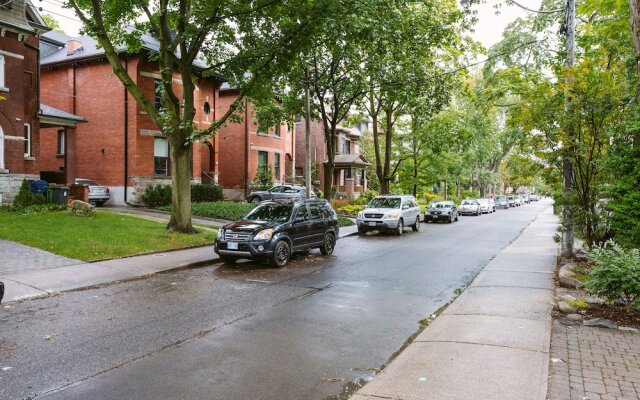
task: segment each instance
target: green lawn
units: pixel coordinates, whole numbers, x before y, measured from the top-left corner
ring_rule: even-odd
[[[26,214],[0,212],[0,238],[14,241],[45,250],[56,254],[87,261],[101,260],[152,252],[210,244],[215,238],[215,232],[202,229],[198,234],[192,235],[170,233],[165,230],[165,224],[99,210],[90,216],[74,215],[67,211]]]

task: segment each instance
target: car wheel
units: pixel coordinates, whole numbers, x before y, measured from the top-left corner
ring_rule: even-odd
[[[274,252],[271,258],[271,265],[278,267],[283,267],[288,261],[290,257],[291,253],[289,245],[286,241],[282,240],[275,245]]]
[[[251,204],[255,205],[259,204],[261,200],[260,198],[256,196],[251,199]]]
[[[451,214],[449,217],[448,223],[452,223],[453,221],[453,217]]]
[[[455,221],[457,222],[459,219],[459,214],[456,214]]]
[[[225,264],[230,264],[228,265],[234,264],[236,259],[234,257],[224,256],[220,256],[221,261]]]
[[[320,248],[321,254],[325,256],[330,255],[333,253],[335,245],[335,238],[333,234],[334,233],[326,233],[324,239],[323,244]]]
[[[418,232],[420,229],[420,218],[419,215],[416,219],[415,223],[412,227],[412,229],[414,232]]]
[[[404,226],[403,221],[401,218],[398,223],[398,225],[396,229],[396,233],[399,237],[400,236],[402,235],[404,231]]]
[[[366,229],[362,228],[358,228],[358,234],[361,235],[366,235],[367,231]]]

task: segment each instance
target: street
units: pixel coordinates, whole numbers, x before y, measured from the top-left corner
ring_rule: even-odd
[[[478,217],[462,217],[454,224],[422,224],[420,233],[407,230],[401,238],[387,233],[339,239],[334,255],[325,259],[317,251],[297,256],[282,270],[248,262],[227,266],[221,264],[160,274],[137,280],[67,293],[45,299],[25,301],[0,310],[0,399],[313,399],[342,398],[340,394],[369,379],[386,364],[419,327],[419,322],[449,302],[501,249],[512,241],[550,202],[543,201]]]

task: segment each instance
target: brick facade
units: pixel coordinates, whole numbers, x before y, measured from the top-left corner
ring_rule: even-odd
[[[274,182],[291,182],[293,172],[292,168],[295,157],[295,129],[284,122],[280,124],[280,136],[276,135],[275,127],[271,127],[264,132],[258,132],[258,126],[255,120],[254,106],[247,102],[242,123],[228,123],[220,129],[216,136],[220,146],[218,162],[219,174],[219,183],[225,190],[225,196],[229,198],[243,199],[248,188],[247,183],[253,180],[258,172],[259,158],[260,152],[265,152],[268,164],[272,167],[274,174]],[[223,90],[220,94],[220,103],[218,112],[223,115],[237,97],[238,93],[234,90]],[[279,164],[275,161],[279,155]]]
[[[42,59],[42,99],[48,104],[61,110],[84,117],[88,122],[77,126],[76,132],[75,171],[74,177],[67,174],[67,180],[71,181],[76,177],[91,179],[109,187],[112,193],[112,203],[136,202],[145,184],[170,182],[170,174],[155,176],[154,163],[154,140],[163,136],[152,120],[124,88],[103,55],[97,54],[82,58],[82,49],[66,58],[60,52],[67,52],[74,39],[55,34],[56,40],[67,39],[66,47],[51,55]],[[205,128],[215,119],[220,80],[208,78],[196,82],[195,100],[196,114],[194,122],[199,128]],[[122,56],[122,62],[132,79],[153,102],[155,94],[154,81],[160,78],[156,63],[148,62],[145,54]],[[58,129],[42,129],[42,171],[60,171],[64,166],[65,156],[57,154]],[[210,160],[215,158],[215,140],[213,140],[214,154],[202,151],[202,142],[193,143],[193,164],[192,177],[195,182],[201,181],[202,155]],[[181,95],[182,82],[176,72],[174,76],[174,89],[177,95]],[[90,37],[75,38],[91,50]],[[204,103],[209,103],[210,114],[206,115]],[[212,168],[208,165],[208,172],[215,171],[215,161]],[[68,162],[72,154],[68,153],[66,157]]]

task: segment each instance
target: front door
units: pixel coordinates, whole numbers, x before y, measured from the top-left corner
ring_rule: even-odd
[[[320,243],[323,241],[325,232],[327,227],[327,221],[323,216],[321,211],[317,204],[309,204],[310,214],[310,243]]]

